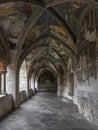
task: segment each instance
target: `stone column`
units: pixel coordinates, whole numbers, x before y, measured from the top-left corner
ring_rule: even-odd
[[[6,72],[3,73],[3,78],[4,82],[3,80],[4,84],[3,88],[4,90],[4,94],[6,94]]]
[[[11,93],[13,97],[13,100],[16,106],[16,92],[17,94],[16,89],[16,79],[15,72],[15,68],[14,64],[12,64],[7,66],[6,80],[6,90],[7,94],[10,94]]]
[[[1,93],[4,94],[4,81],[3,78],[4,80],[3,73],[1,73],[1,74]]]
[[[0,94],[2,94],[1,89],[1,85],[2,83],[1,80],[2,82],[1,77],[1,72],[0,74]]]

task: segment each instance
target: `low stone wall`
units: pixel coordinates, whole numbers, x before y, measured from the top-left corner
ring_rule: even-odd
[[[80,113],[82,114],[89,120],[94,124],[98,126],[98,94],[96,93],[82,91],[78,90],[77,93],[78,105]]]
[[[20,104],[26,101],[27,100],[27,96],[26,91],[23,91],[19,92],[19,104]]]
[[[33,90],[31,88],[29,91],[28,98],[32,97],[34,94]]]
[[[1,119],[8,114],[13,110],[13,100],[12,95],[6,95],[8,96],[4,96],[0,97],[0,119]]]

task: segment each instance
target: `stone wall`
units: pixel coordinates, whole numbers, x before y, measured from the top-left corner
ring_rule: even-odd
[[[34,94],[33,90],[31,89],[30,89],[28,94],[28,98],[32,97]]]
[[[77,86],[75,96],[76,98],[74,99],[78,101],[77,102],[76,104],[78,105],[80,113],[81,113],[90,121],[94,124],[98,126],[98,77],[97,79],[91,78],[89,80],[89,84],[87,80],[85,83],[84,83],[80,85],[81,84],[77,84]]]
[[[19,92],[19,104],[20,104],[26,101],[27,100],[27,96],[26,91],[23,91]]]
[[[78,91],[78,97],[77,95],[78,101],[78,105],[80,113],[84,115],[87,119],[93,123],[98,126],[98,94],[96,93],[82,91]]]
[[[70,84],[69,83],[69,76],[67,75],[65,75],[63,79],[62,79],[64,83],[65,84],[61,84],[61,81],[59,81],[59,87],[60,89],[58,89],[58,95],[60,96],[67,97],[73,100],[73,101],[78,107],[81,114],[83,115],[90,121],[94,124],[98,126],[98,75],[97,73],[97,78],[91,77],[89,77],[89,81],[87,80],[83,81],[85,82],[80,82],[80,84],[77,80],[76,72],[74,72],[74,92],[72,96],[69,93]],[[62,93],[59,92],[61,92],[61,87],[62,89]]]
[[[4,96],[0,97],[0,119],[1,119],[8,114],[13,110],[13,102],[12,95],[6,95],[8,96]]]

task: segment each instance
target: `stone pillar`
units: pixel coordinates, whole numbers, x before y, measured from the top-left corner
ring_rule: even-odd
[[[60,73],[58,73],[57,86],[58,87],[57,90],[57,95],[60,96]]]
[[[1,85],[2,83],[1,80],[2,82],[1,77],[1,72],[0,74],[0,94],[2,94],[1,89]]]
[[[3,85],[4,93],[5,95],[6,93],[6,72],[4,72],[3,75],[3,79],[4,87]]]
[[[19,97],[20,99],[18,91],[19,89],[18,85],[16,83],[16,61],[17,59],[16,58],[17,50],[10,50],[10,65],[7,66],[6,82],[6,90],[7,94],[12,94],[13,98],[14,106],[16,109],[19,105]]]
[[[6,95],[6,72],[3,72],[1,75],[1,90],[2,92],[1,93],[5,95]]]
[[[4,94],[4,75],[5,74],[1,73],[1,93]]]
[[[10,64],[12,65],[8,65],[7,68],[6,81],[6,90],[7,94],[12,94],[15,107],[17,106],[17,102],[16,99],[17,101],[16,96],[17,92],[16,89],[17,91],[16,84],[16,79],[15,68],[14,64]],[[19,98],[19,95],[18,96]]]

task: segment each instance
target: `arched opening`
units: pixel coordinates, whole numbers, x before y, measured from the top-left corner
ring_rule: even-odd
[[[25,91],[23,90],[27,91],[27,64],[26,60],[24,60],[21,66],[19,74],[19,91]]]
[[[55,91],[56,93],[57,89],[57,78],[54,73],[50,72],[50,71],[45,69],[45,70],[42,71],[38,78],[38,90],[36,91]]]

